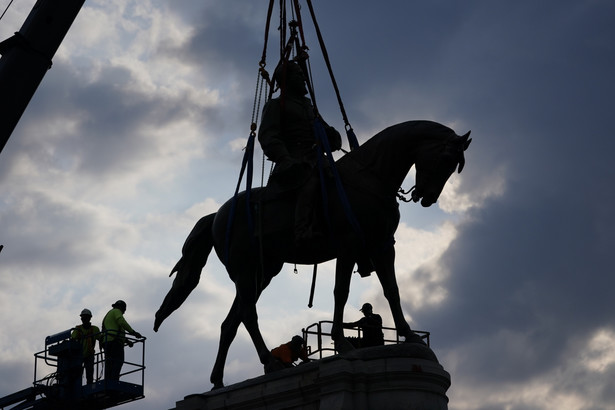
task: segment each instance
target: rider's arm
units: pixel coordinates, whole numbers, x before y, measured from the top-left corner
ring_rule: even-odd
[[[265,105],[258,134],[258,139],[267,158],[274,162],[279,163],[290,157],[289,153],[283,140],[281,134],[281,111],[280,102],[276,99],[272,99]]]
[[[324,127],[328,140],[330,149],[332,152],[341,149],[342,143],[341,136],[339,132],[333,127],[327,124],[319,114],[319,119],[322,123]]]

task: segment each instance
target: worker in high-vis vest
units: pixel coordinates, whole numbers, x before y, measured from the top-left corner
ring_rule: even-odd
[[[101,334],[99,328],[91,324],[92,312],[88,309],[83,309],[80,314],[82,324],[76,326],[71,334],[71,339],[75,340],[81,343],[82,347],[82,352],[83,366],[85,370],[86,380],[87,384],[92,384],[94,380],[94,369],[95,347],[96,341],[100,340]]]
[[[309,362],[304,340],[300,335],[295,335],[289,342],[281,345],[271,350],[271,354],[286,367],[293,367],[296,360],[301,359],[303,364]]]
[[[119,300],[112,305],[112,308],[105,316],[102,323],[103,337],[103,344],[105,352],[105,380],[111,380],[118,381],[124,361],[124,344],[128,344],[131,348],[133,343],[126,339],[125,334],[127,333],[141,339],[142,335],[134,330],[128,323],[123,316],[126,311],[126,304],[123,300]]]

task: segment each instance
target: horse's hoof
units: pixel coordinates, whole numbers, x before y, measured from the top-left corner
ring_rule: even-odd
[[[274,359],[275,360],[272,360],[268,363],[264,365],[264,370],[265,374],[271,373],[277,371],[287,368],[283,363],[278,360]]]
[[[337,341],[335,341],[335,349],[341,354],[349,352],[355,349],[353,345],[345,338],[342,339]]]
[[[414,332],[410,331],[410,333],[409,334],[405,336],[405,343],[416,343],[426,345],[426,344],[420,336]]]
[[[162,320],[161,320],[156,316],[153,330],[156,332],[158,332],[160,325],[161,327]]]

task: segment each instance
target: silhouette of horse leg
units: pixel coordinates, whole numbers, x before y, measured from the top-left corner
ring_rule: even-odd
[[[343,331],[343,313],[348,297],[352,272],[357,257],[352,252],[339,252],[336,262],[336,272],[334,290],[334,308],[333,323],[331,331],[331,336],[335,343],[335,347],[338,352],[343,353],[355,348],[345,339]]]
[[[269,284],[270,279],[261,285],[255,284],[255,280],[241,280],[236,282],[236,284],[239,300],[239,308],[241,319],[252,340],[255,347],[261,363],[264,365],[265,372],[269,371],[268,366],[274,359],[264,341],[258,325],[258,317],[256,309],[256,304],[263,290]]]
[[[395,256],[395,249],[392,243],[372,255],[372,259],[376,270],[377,275],[382,286],[384,295],[389,304],[398,334],[405,337],[406,342],[424,343],[418,335],[412,331],[403,314],[395,272],[394,266]]]
[[[259,268],[255,273],[253,269],[244,268],[239,270],[245,274],[235,276],[236,296],[227,316],[221,326],[221,333],[217,357],[209,380],[214,385],[212,390],[224,387],[223,381],[224,367],[230,346],[236,335],[239,326],[242,322],[249,333],[261,361],[265,368],[265,372],[270,371],[269,367],[274,361],[272,356],[263,339],[258,326],[258,319],[256,311],[256,304],[262,292],[268,285],[273,277],[281,270],[281,263],[266,270],[267,274],[261,276]],[[236,272],[234,267],[231,271]]]
[[[211,373],[210,380],[213,385],[212,391],[213,390],[224,387],[223,380],[224,367],[230,346],[236,335],[241,319],[239,309],[239,298],[236,296],[226,318],[221,325],[221,332],[218,351],[215,363]]]

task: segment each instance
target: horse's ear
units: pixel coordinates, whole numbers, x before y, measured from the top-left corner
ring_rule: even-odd
[[[467,133],[460,137],[460,141],[462,141],[463,150],[466,151],[469,146],[472,140],[473,139],[469,138],[471,131],[468,131]]]
[[[459,161],[458,169],[458,173],[461,173],[465,165],[465,156],[463,155],[463,151],[465,151],[469,146],[472,140],[473,139],[469,138],[471,131],[468,131],[467,133],[457,138],[459,145],[462,150],[460,150],[460,155],[461,157]]]

